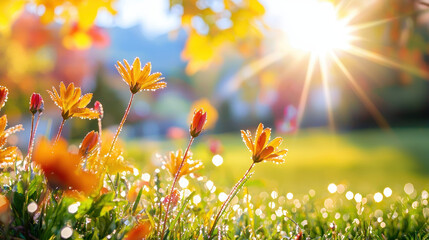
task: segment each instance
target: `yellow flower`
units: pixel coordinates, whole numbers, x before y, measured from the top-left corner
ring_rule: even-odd
[[[23,129],[22,125],[18,125],[14,127],[7,129],[6,130],[7,123],[7,119],[6,115],[5,115],[0,118],[0,163],[5,162],[11,162],[15,160],[18,156],[18,148],[14,146],[8,147],[4,147],[7,141],[7,138],[12,134],[19,131],[23,130]]]
[[[99,115],[97,111],[91,109],[86,107],[90,102],[92,98],[92,93],[84,94],[86,95],[81,96],[81,89],[74,86],[74,83],[69,84],[67,88],[65,86],[63,82],[60,82],[60,95],[53,86],[53,92],[47,90],[51,98],[55,103],[61,110],[63,119],[65,120],[72,117],[77,117],[89,119],[97,119]]]
[[[174,177],[178,170],[183,159],[183,153],[181,149],[175,152],[170,152],[169,156],[163,163],[164,167],[168,170],[172,177]],[[200,160],[192,160],[192,153],[189,151],[187,155],[183,166],[181,169],[180,174],[178,177],[179,180],[181,177],[191,173],[204,167]]]
[[[279,147],[283,140],[280,136],[269,142],[271,133],[271,129],[267,128],[263,129],[263,125],[264,124],[260,123],[256,131],[254,141],[252,141],[252,136],[250,131],[248,129],[247,131],[241,130],[241,134],[244,142],[249,150],[252,154],[252,160],[256,163],[263,161],[270,161],[278,163],[284,163],[286,155],[288,150],[286,149],[280,149]]]
[[[116,67],[125,82],[129,85],[131,93],[135,94],[143,90],[148,91],[148,90],[153,91],[167,87],[167,83],[160,80],[164,79],[159,72],[153,73],[151,75],[151,63],[149,62],[141,69],[141,64],[138,56],[134,61],[131,67],[125,59],[124,61],[124,65],[118,60]]]

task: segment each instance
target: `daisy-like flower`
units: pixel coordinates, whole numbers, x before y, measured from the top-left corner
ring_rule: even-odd
[[[183,159],[183,153],[181,149],[175,152],[170,152],[169,156],[166,159],[163,163],[164,167],[168,170],[172,177],[174,177],[178,171],[180,166]],[[192,154],[189,150],[187,154],[182,167],[179,176],[176,178],[180,179],[181,177],[191,173],[204,167],[200,160],[192,160]]]
[[[18,148],[14,146],[6,147],[5,146],[7,142],[7,138],[12,134],[19,131],[23,130],[23,129],[22,125],[19,125],[6,129],[7,123],[7,119],[6,115],[5,115],[0,118],[0,163],[5,162],[11,162],[15,160],[15,159],[18,155]]]
[[[99,117],[99,113],[92,109],[86,107],[90,102],[92,98],[92,93],[88,93],[82,96],[81,95],[81,90],[79,87],[75,87],[74,83],[68,84],[67,89],[62,81],[60,84],[60,95],[54,87],[52,87],[52,92],[48,90],[48,92],[51,98],[55,103],[61,110],[61,114],[64,120],[73,117],[78,117],[86,119],[96,119]]]
[[[131,93],[134,94],[144,90],[149,91],[153,91],[167,87],[167,83],[162,81],[165,78],[161,77],[161,72],[151,73],[151,62],[146,63],[142,69],[141,67],[141,63],[139,58],[137,57],[134,61],[132,67],[125,59],[123,64],[118,60],[116,67],[125,82],[129,85]]]
[[[277,163],[284,163],[286,155],[288,151],[287,149],[283,149],[279,148],[279,147],[283,140],[281,137],[277,137],[270,142],[271,130],[270,128],[264,128],[262,123],[260,123],[256,131],[254,140],[252,142],[252,134],[248,129],[247,131],[241,130],[241,135],[244,142],[249,150],[252,154],[252,159],[254,163],[265,161],[269,161]]]
[[[55,144],[45,139],[42,139],[35,149],[34,154],[34,161],[42,170],[47,180],[50,187],[54,189],[70,190],[74,190],[82,192],[86,194],[91,194],[98,187],[100,178],[98,174],[82,169],[81,164],[81,158],[79,154],[70,153],[68,150],[68,145],[66,141],[62,139],[58,140]]]

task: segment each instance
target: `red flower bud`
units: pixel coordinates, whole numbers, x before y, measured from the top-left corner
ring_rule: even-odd
[[[294,240],[301,240],[303,236],[303,234],[301,230],[294,238]]]
[[[7,100],[8,90],[6,87],[0,86],[0,109],[2,108]]]
[[[197,110],[199,111],[195,110],[194,113],[193,119],[190,126],[190,135],[195,138],[196,137],[200,134],[203,129],[203,128],[207,121],[207,113],[202,109]]]
[[[94,110],[99,113],[99,118],[103,118],[104,114],[104,112],[102,104],[98,101],[97,100],[94,104]]]
[[[167,208],[168,202],[171,201],[170,205],[171,207],[175,207],[177,204],[181,196],[179,191],[175,188],[170,195],[168,195],[164,198],[163,203],[164,208]]]
[[[41,95],[37,93],[33,93],[30,99],[30,107],[29,109],[32,114],[34,114],[37,112],[41,113],[44,109],[44,103],[43,99]]]
[[[89,154],[94,151],[97,145],[98,141],[98,133],[93,131],[92,131],[86,135],[81,144],[79,148],[79,155],[83,157],[85,157]]]

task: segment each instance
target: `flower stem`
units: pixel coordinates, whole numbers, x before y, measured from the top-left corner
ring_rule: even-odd
[[[125,122],[130,111],[131,105],[134,97],[134,93],[133,95],[132,93],[127,107],[120,124],[118,127],[110,148],[107,155],[108,157],[109,159],[111,154],[111,153],[113,150],[119,135],[122,129]]]
[[[55,143],[58,141],[61,135],[66,119],[63,119],[60,125],[57,135],[55,139]]]
[[[238,187],[245,179],[255,164],[255,162],[253,162],[242,178],[236,183],[231,191],[228,196],[226,200],[225,200],[216,216],[212,227],[209,233],[209,239],[212,234],[216,226],[215,226],[217,222],[221,216],[224,210],[224,209],[235,191],[236,191]]]
[[[32,160],[32,153],[34,148],[34,144],[37,131],[37,130],[39,123],[40,117],[42,113],[39,113],[37,117],[35,127],[34,125],[34,130],[32,130],[32,136],[30,140],[29,148],[28,153],[28,159],[30,167],[31,172],[32,170],[32,166],[31,168]],[[32,120],[33,122],[33,119]]]
[[[31,164],[31,160],[30,159],[31,153],[30,153],[32,145],[32,141],[34,132],[34,122],[35,116],[36,115],[32,114],[31,125],[31,130],[29,142],[27,154],[27,157],[26,158],[28,162],[25,168],[27,170],[29,165]]]
[[[168,202],[165,216],[162,230],[161,239],[163,239],[167,220],[168,219],[168,215],[171,202],[171,195],[174,189],[176,183],[180,175],[181,170],[185,162],[187,155],[192,144],[194,140],[194,137],[191,137],[189,143],[185,152],[181,163],[179,167],[177,172],[176,172],[172,186],[169,192],[171,193],[166,196],[169,198],[167,202]],[[162,212],[162,209],[161,210]]]

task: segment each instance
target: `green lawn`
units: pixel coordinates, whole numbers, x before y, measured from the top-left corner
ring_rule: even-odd
[[[331,133],[316,129],[304,130],[293,136],[284,136],[285,140],[284,144],[289,150],[287,164],[279,165],[268,163],[258,164],[255,168],[255,174],[248,184],[251,192],[265,190],[265,191],[278,190],[283,193],[290,192],[297,194],[305,194],[311,189],[318,191],[326,191],[328,184],[333,183],[346,185],[348,189],[355,192],[372,193],[383,190],[387,185],[395,191],[403,191],[403,186],[407,183],[413,183],[417,189],[429,188],[429,129],[398,129],[388,132],[379,129],[373,130],[362,130],[345,133]],[[193,147],[194,157],[201,159],[205,162],[205,169],[200,173],[207,176],[218,186],[229,188],[247,169],[251,162],[249,153],[242,142],[239,133],[235,134],[207,135],[197,141]],[[162,153],[186,146],[186,141],[170,141],[160,142],[139,141],[129,143],[128,154],[144,171],[152,172],[156,159],[149,154],[154,151]],[[216,168],[211,161],[212,156],[208,149],[207,143],[209,138],[216,138],[221,140],[224,146],[223,158],[225,163]],[[141,154],[142,150],[145,154]]]

